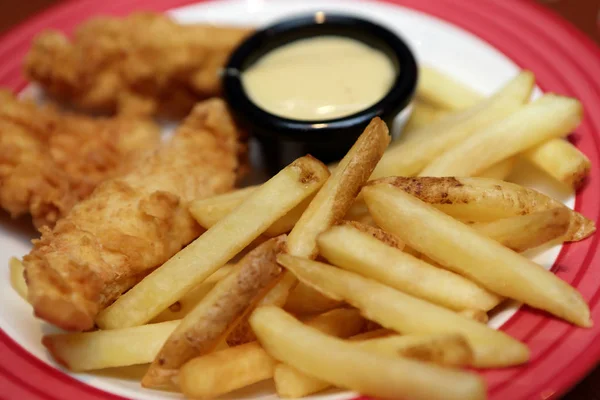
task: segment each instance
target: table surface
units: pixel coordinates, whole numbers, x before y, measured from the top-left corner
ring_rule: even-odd
[[[600,45],[600,0],[539,0],[540,3],[555,11],[578,27]],[[23,1],[7,0],[0,0],[0,34],[30,16],[46,8],[64,0],[27,0]],[[600,400],[600,366],[563,398],[563,400]]]

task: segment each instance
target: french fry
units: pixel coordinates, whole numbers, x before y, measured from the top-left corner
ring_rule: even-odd
[[[579,150],[573,145],[565,140],[554,139],[540,145],[523,153],[524,158],[541,169],[560,182],[575,189],[580,187],[589,173],[591,166],[590,160]]]
[[[547,270],[460,222],[398,188],[385,183],[381,183],[364,188],[363,193],[369,210],[378,224],[387,230],[397,235],[409,245],[450,270],[468,277],[488,289],[503,296],[523,302],[535,308],[541,309],[582,327],[590,327],[592,323],[588,306],[578,291]]]
[[[186,316],[167,340],[142,380],[142,387],[163,387],[170,384],[172,378],[183,364],[193,358],[211,352],[226,336],[235,323],[251,305],[259,294],[267,289],[282,272],[276,261],[276,255],[284,249],[285,243],[285,234],[266,242],[249,253],[236,265],[231,273],[219,282],[215,286]]]
[[[446,116],[448,112],[418,99],[413,102],[413,106],[410,117],[405,126],[399,139],[398,140],[404,141],[413,136],[419,129],[436,121]]]
[[[526,346],[502,332],[494,330],[481,323],[467,319],[450,310],[419,299],[357,274],[314,261],[300,258],[281,253],[278,257],[278,262],[296,275],[299,280],[333,298],[344,300],[360,310],[365,317],[379,323],[384,327],[406,334],[462,334],[468,341],[474,353],[473,365],[477,367],[503,367],[516,365],[526,362],[529,357],[529,351]]]
[[[256,307],[271,305],[283,307],[290,292],[298,283],[294,276],[286,271],[284,271],[280,280],[257,302]],[[236,346],[254,341],[257,339],[249,324],[248,319],[250,312],[248,312],[236,325],[229,334],[226,340],[227,344],[231,346]]]
[[[10,277],[10,282],[12,287],[19,296],[28,302],[28,290],[26,282],[24,276],[24,267],[22,263],[19,259],[15,257],[11,257],[9,261]]]
[[[467,110],[455,114],[424,127],[411,138],[391,146],[381,160],[372,175],[371,179],[390,176],[415,176],[433,160],[445,151],[477,132],[508,116],[521,107],[523,103],[529,99],[534,83],[534,76],[529,72],[522,72],[492,97]]]
[[[238,206],[256,190],[256,187],[249,187],[224,194],[204,199],[197,200],[190,205],[190,211],[192,215],[201,226],[208,229],[222,219]],[[311,201],[314,196],[309,196],[290,211],[276,221],[269,227],[265,230],[264,235],[268,237],[274,237],[284,233],[288,233],[294,226]]]
[[[397,335],[397,333],[392,330],[383,328],[372,330],[368,330],[359,334],[350,337],[348,340],[353,341],[358,341],[378,338],[385,337],[393,335]]]
[[[231,272],[233,265],[224,265],[211,275],[203,282],[191,290],[180,300],[170,306],[151,321],[154,323],[175,320],[179,320],[186,316],[212,289],[215,285]]]
[[[157,269],[100,313],[96,321],[99,326],[104,329],[141,325],[152,319],[169,306],[180,299],[190,290],[204,280],[260,235],[277,220],[318,189],[330,175],[325,165],[310,156],[306,156],[296,160],[265,183],[233,211],[215,225]]]
[[[272,356],[304,373],[324,380],[334,385],[358,391],[363,394],[380,398],[408,398],[416,400],[455,400],[481,399],[485,398],[485,386],[481,378],[473,373],[444,368],[430,364],[398,357],[379,355],[360,348],[353,344],[324,334],[315,329],[302,324],[284,311],[275,307],[263,307],[254,311],[250,319],[252,326],[265,350]]]
[[[180,369],[178,377],[173,378],[186,396],[194,398],[212,398],[263,380],[273,377],[273,367],[276,362],[267,354],[257,342],[252,342],[192,359]],[[356,309],[336,309],[310,319],[306,324],[327,334],[344,338],[355,334],[363,329],[365,325],[365,321]]]
[[[467,342],[459,335],[443,335],[401,336],[396,335],[368,340],[357,339],[356,335],[348,340],[355,341],[358,348],[386,356],[401,356],[423,361],[431,362],[442,365],[455,366],[467,366],[472,360],[472,352]],[[274,376],[275,386],[280,397],[299,398],[328,388],[332,385],[327,382],[303,373],[295,368],[285,364],[279,364],[275,367]]]
[[[421,171],[420,176],[475,176],[495,164],[524,151],[552,139],[566,136],[581,123],[583,110],[581,103],[575,99],[549,94],[524,106],[511,115],[469,137],[440,155]]]
[[[516,252],[522,252],[528,249],[536,247],[553,240],[564,236],[569,229],[571,214],[566,208],[556,208],[548,210],[540,211],[525,215],[505,218],[489,222],[475,222],[470,226],[479,232],[498,242]]]
[[[484,96],[447,75],[436,69],[428,66],[422,66],[419,70],[419,80],[417,88],[417,96],[424,101],[440,108],[450,110],[461,110],[472,106],[484,100]]]
[[[489,318],[487,312],[483,310],[477,309],[466,309],[459,312],[459,314],[463,316],[478,322],[486,324],[489,320]]]
[[[367,180],[383,154],[390,141],[389,131],[384,122],[378,118],[374,118],[349,151],[340,162],[298,221],[288,236],[287,246],[288,252],[295,255],[312,258],[317,255],[317,236],[330,226],[340,221],[351,207],[362,186]]]
[[[181,321],[170,321],[160,323],[116,330],[79,333],[53,334],[44,336],[42,342],[56,361],[70,370],[76,372],[149,363],[155,358],[161,347],[180,322]]]
[[[312,258],[317,257],[317,236],[332,225],[340,221],[347,213],[355,201],[356,196],[363,185],[368,179],[384,152],[390,141],[389,131],[385,123],[380,118],[373,118],[369,124],[348,152],[335,168],[323,186],[317,193],[288,236],[287,245],[287,252],[295,255]],[[283,285],[279,285],[274,288],[278,293],[270,294],[261,305],[281,305],[285,304],[290,291],[296,284],[290,284],[287,293]],[[324,298],[319,301],[328,304],[328,299]],[[318,293],[314,293],[313,298],[318,297]]]
[[[454,310],[473,309],[489,310],[498,304],[500,297],[464,277],[443,269],[438,268],[397,249],[349,225],[337,225],[320,235],[318,241],[320,254],[332,264],[347,270],[373,279],[411,295]]]
[[[513,170],[515,166],[517,161],[517,157],[511,157],[503,160],[493,165],[477,174],[478,177],[487,178],[491,179],[504,180],[510,175]]]
[[[423,177],[417,178],[392,177],[379,180],[369,184],[385,183],[395,186],[444,212],[449,215],[465,221],[488,222],[503,218],[529,214],[533,212],[559,208],[567,209],[570,214],[570,224],[569,229],[565,237],[565,241],[577,241],[582,240],[591,235],[596,229],[594,222],[567,207],[563,204],[537,191],[508,182],[482,178]]]
[[[336,308],[343,304],[342,302],[326,297],[316,290],[301,283],[299,283],[290,293],[283,308],[287,311],[295,315],[307,315],[325,312]]]
[[[584,154],[569,142],[559,139],[553,139],[549,141],[523,153],[523,157],[547,173],[558,181],[577,189],[588,175],[590,167],[590,162]],[[420,73],[420,84],[417,89],[417,95],[421,98],[450,110],[462,110],[480,103],[483,97],[450,77],[444,75],[441,71],[437,71],[427,67],[422,67]],[[482,172],[479,176],[500,179],[504,178]],[[438,110],[438,115],[442,114],[443,110]],[[416,106],[413,112],[418,111]]]
[[[214,398],[221,395],[273,377],[274,369],[277,364],[276,360],[269,356],[257,342],[253,342],[211,353],[191,360],[182,366],[176,378],[176,383],[187,398],[202,399]]]

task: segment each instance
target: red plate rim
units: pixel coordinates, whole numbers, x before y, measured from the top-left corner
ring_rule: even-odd
[[[584,122],[573,136],[573,141],[590,159],[594,166],[587,187],[576,196],[576,209],[599,224],[600,214],[597,204],[600,199],[599,170],[600,162],[600,114],[593,112],[600,107],[600,76],[593,74],[600,69],[600,50],[589,38],[558,16],[531,1],[509,2],[470,0],[379,0],[383,2],[414,9],[442,19],[476,35],[501,51],[520,66],[533,71],[539,84],[544,90],[574,96],[581,100],[586,111]],[[524,307],[500,329],[529,345],[533,356],[530,363],[523,367],[483,372],[489,386],[489,399],[558,398],[600,360],[600,325],[589,329],[580,329]],[[57,28],[70,32],[77,23],[95,14],[123,15],[135,10],[163,11],[202,1],[192,0],[123,0],[113,3],[89,0],[70,0],[46,10],[0,37],[0,56],[4,61],[0,68],[0,85],[19,91],[27,84],[21,73],[21,62],[35,33],[44,28]],[[0,398],[55,399],[120,399],[124,398],[90,387],[29,354],[0,329]],[[577,287],[589,303],[593,319],[600,320],[600,288],[592,276],[600,270],[600,256],[597,252],[598,234],[591,239],[564,247],[553,267],[558,276]]]

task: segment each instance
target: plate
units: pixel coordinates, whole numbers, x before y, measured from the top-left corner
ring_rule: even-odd
[[[592,160],[593,166],[588,185],[575,196],[560,190],[531,171],[515,178],[525,184],[535,180],[539,189],[559,198],[598,224],[600,193],[600,147],[598,143],[600,128],[600,52],[590,40],[564,21],[533,3],[472,0],[388,0],[376,2],[343,0],[305,1],[260,0],[205,2],[186,0],[122,0],[112,2],[82,1],[66,2],[39,15],[0,38],[0,85],[19,91],[26,89],[26,83],[21,73],[21,63],[33,36],[42,29],[50,27],[71,31],[75,25],[95,14],[125,15],[134,10],[166,11],[183,23],[204,22],[262,25],[297,12],[323,10],[344,11],[377,21],[402,35],[414,49],[419,60],[443,70],[486,94],[492,93],[523,67],[536,73],[539,89],[574,96],[583,102],[586,113],[584,122],[572,137],[574,143]],[[133,398],[140,399],[180,398],[175,394],[141,389],[136,381],[110,375],[68,374],[54,363],[40,344],[41,335],[54,329],[33,318],[30,307],[13,293],[8,282],[8,268],[3,268],[0,273],[0,399],[39,399],[84,400]],[[491,400],[546,398],[557,398],[593,367],[600,356],[600,327],[579,329],[526,307],[512,307],[495,316],[490,323],[527,344],[532,352],[531,362],[522,367],[484,372]],[[600,257],[597,253],[598,234],[580,243],[547,249],[534,255],[537,261],[577,288],[589,303],[593,318],[600,322],[600,284],[596,278],[600,272]],[[10,221],[6,214],[0,214],[0,265],[6,265],[10,256],[21,256],[29,250],[29,239],[36,233],[22,221]],[[231,394],[228,398],[276,398],[271,386],[264,384]],[[355,398],[356,394],[349,392],[330,392],[311,397],[326,400]],[[34,88],[27,88],[27,95],[40,95]],[[133,376],[140,371],[130,370]]]

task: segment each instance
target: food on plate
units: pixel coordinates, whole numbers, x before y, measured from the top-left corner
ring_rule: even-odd
[[[290,42],[269,51],[243,71],[241,78],[244,89],[250,99],[261,108],[275,115],[296,120],[329,120],[348,116],[369,108],[383,98],[390,90],[397,76],[397,69],[388,55],[382,51],[363,42],[350,37],[327,35],[320,35]]]
[[[298,159],[266,182],[231,213],[146,277],[102,312],[95,321],[102,329],[112,329],[145,324],[170,305],[181,298],[196,285],[202,282],[259,236],[274,222],[321,187],[329,176],[329,171],[324,164],[309,155]]]
[[[548,94],[524,106],[508,117],[489,126],[464,140],[439,156],[420,172],[420,176],[474,176],[498,162],[534,147],[554,138],[565,137],[580,124],[582,117],[582,104],[575,99]]]
[[[372,178],[391,176],[412,176],[417,174],[433,160],[449,149],[472,135],[496,122],[500,121],[518,110],[530,97],[534,84],[534,75],[528,71],[523,71],[490,98],[468,109],[423,127],[410,138],[405,141],[393,144],[383,157],[374,172]]]
[[[22,263],[19,259],[15,257],[11,257],[9,261],[10,277],[10,282],[12,287],[18,295],[22,298],[27,301],[28,296],[27,294],[28,292],[27,285],[24,278],[24,267]]]
[[[150,363],[154,360],[163,344],[181,321],[176,320],[117,330],[44,335],[41,343],[46,347],[55,360],[70,370],[77,372]]]
[[[516,157],[510,157],[512,158],[507,158],[483,170],[477,174],[478,177],[489,178],[491,179],[504,180],[511,174],[517,162],[518,158]]]
[[[382,241],[349,225],[338,225],[321,234],[318,240],[320,255],[336,266],[378,281],[411,295],[448,308],[459,311],[466,309],[479,309],[488,311],[498,304],[499,296],[487,290],[463,276],[441,269],[389,245]]]
[[[385,182],[375,182],[363,189],[364,198],[371,213],[378,225],[396,235],[410,246],[450,270],[463,275],[500,295],[523,302],[535,308],[542,309],[582,327],[590,327],[592,324],[588,305],[578,291],[549,271],[487,237],[395,186]]]
[[[474,352],[473,366],[485,368],[519,365],[527,361],[529,357],[529,352],[526,346],[502,332],[494,330],[476,321],[470,320],[452,311],[396,290],[386,285],[354,273],[330,266],[326,264],[285,254],[278,255],[278,262],[288,269],[301,281],[334,299],[344,300],[360,310],[365,317],[378,323],[387,328],[406,334],[423,334],[454,333],[463,335],[468,341]]]
[[[474,90],[451,77],[432,67],[425,65],[419,68],[419,80],[417,90],[417,97],[424,102],[445,110],[459,110],[469,108],[485,98]]]
[[[198,105],[180,127],[170,143],[145,160],[140,161],[130,173],[105,182],[95,190],[92,196],[76,205],[52,230],[44,228],[40,239],[34,241],[34,249],[24,258],[25,274],[29,292],[28,297],[34,308],[35,315],[66,330],[86,330],[94,327],[94,319],[100,311],[199,235],[202,231],[188,212],[188,203],[193,199],[230,190],[236,180],[238,132],[229,115],[223,100],[213,99]]]
[[[484,97],[447,75],[430,67],[421,67],[417,95],[433,110],[429,114],[421,113],[420,125],[425,125],[427,118],[439,119],[450,112],[444,110],[461,110],[475,105],[484,100]],[[567,140],[559,139],[550,139],[550,140],[531,149],[522,154],[525,159],[547,173],[559,182],[576,189],[580,187],[589,173],[591,165],[588,157]],[[442,108],[437,108],[430,105],[436,105]]]
[[[31,80],[38,83],[49,93],[76,106],[80,109],[136,115],[162,114],[180,116],[187,114],[197,101],[220,94],[220,79],[218,71],[225,63],[229,54],[252,30],[241,27],[205,25],[180,25],[165,15],[145,12],[132,14],[124,18],[100,17],[89,20],[77,28],[72,39],[57,31],[42,32],[34,41],[25,61],[25,73]]]
[[[374,118],[342,160],[333,171],[331,176],[315,196],[290,233],[287,242],[288,253],[299,256],[313,258],[317,255],[317,236],[331,225],[341,220],[353,203],[362,186],[366,182],[385,151],[390,141],[388,129],[385,123],[378,118]]]
[[[487,323],[489,320],[488,314],[483,310],[477,309],[467,309],[460,311],[459,314],[475,321],[483,323]]]
[[[190,206],[190,211],[199,224],[207,230],[228,214],[248,197],[257,187],[253,187],[238,189],[228,193],[194,201]],[[310,196],[295,207],[270,226],[264,233],[265,236],[274,237],[284,233],[289,233],[312,200],[313,196]]]
[[[364,333],[349,338],[350,341],[357,341],[356,346],[386,356],[394,356],[398,355],[418,360],[431,362],[442,365],[455,366],[463,366],[471,364],[472,352],[467,342],[459,335],[424,335],[420,336],[412,335],[396,335],[379,338],[373,338],[363,339]],[[277,364],[273,376],[277,392],[280,397],[298,398],[324,390],[332,386],[327,382],[303,373],[295,368],[285,364]]]
[[[189,291],[184,297],[172,304],[151,321],[154,323],[181,319],[187,315],[214,287],[217,283],[221,281],[233,270],[233,264],[226,264],[217,270],[204,281]]]
[[[381,398],[394,398],[403,397],[417,400],[452,399],[485,399],[485,386],[482,379],[474,373],[440,367],[432,364],[396,356],[385,356],[325,334],[303,324],[284,311],[276,307],[261,307],[254,312],[250,318],[251,324],[265,350],[275,358],[311,376],[315,376],[337,386],[355,390],[361,393]]]
[[[0,207],[4,209],[14,218],[30,213],[36,228],[53,227],[58,220],[66,215],[77,202],[88,197],[97,186],[105,180],[130,171],[135,163],[157,147],[160,139],[158,127],[149,120],[134,118],[96,118],[60,112],[52,106],[39,106],[29,101],[19,100],[9,92],[0,90]]]
[[[277,363],[262,347],[258,342],[254,341],[192,359],[181,368],[177,380],[182,391],[186,396],[194,398],[211,398],[273,377],[274,368]],[[326,334],[338,337],[349,337],[361,331],[365,325],[365,321],[355,309],[344,309],[340,308],[317,316],[304,322],[308,325]]]
[[[471,224],[472,228],[502,244],[504,246],[516,252],[523,252],[528,249],[533,248],[552,241],[559,238],[562,241],[569,228],[571,216],[570,210],[563,208],[554,208],[528,214],[504,218],[488,222],[475,222]]]
[[[579,188],[590,173],[591,163],[587,156],[569,142],[565,140],[557,139],[552,139],[525,152],[523,156],[530,162],[547,173],[558,181],[563,183],[570,187]]]
[[[381,183],[387,183],[399,188],[425,202],[434,206],[445,213],[461,220],[468,221],[488,222],[504,218],[528,214],[534,212],[558,208],[566,209],[570,215],[570,225],[564,239],[566,241],[577,241],[585,239],[596,231],[595,223],[577,212],[570,209],[560,202],[545,195],[540,192],[513,183],[491,179],[482,178],[428,177],[411,178],[401,177],[382,178]]]
[[[214,288],[188,313],[167,340],[142,380],[143,387],[162,387],[171,385],[171,378],[175,376],[182,365],[194,357],[207,354],[214,350],[235,324],[258,298],[260,294],[274,285],[282,270],[276,261],[276,257],[285,247],[285,234],[260,245],[243,257],[226,277],[216,284]]]
[[[428,125],[440,118],[448,114],[447,110],[442,110],[425,102],[420,100],[418,99],[413,100],[412,109],[410,116],[406,124],[402,130],[400,137],[396,140],[404,141],[411,137],[416,132],[425,125]],[[418,86],[416,90],[420,90]]]

